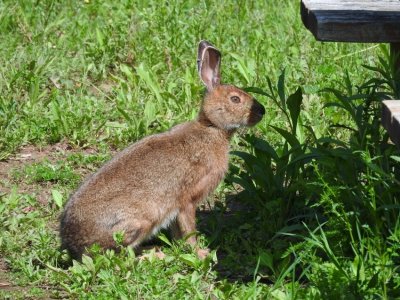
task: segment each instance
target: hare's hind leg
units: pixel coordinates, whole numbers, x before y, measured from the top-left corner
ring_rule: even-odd
[[[180,209],[176,219],[171,225],[171,232],[174,238],[177,239],[183,238],[188,235],[196,231],[196,219],[195,221],[196,206],[191,203],[187,203],[184,207]],[[193,246],[196,244],[196,237],[192,234],[187,240],[188,243]]]
[[[139,223],[141,224],[130,224],[130,226],[126,230],[127,225],[124,229],[121,230],[124,232],[124,240],[123,244],[126,246],[129,246],[135,249],[136,248],[150,235],[152,226],[150,222],[145,222],[143,221]]]
[[[180,211],[175,222],[173,222],[171,228],[172,234],[174,238],[183,238],[187,236],[196,232],[196,218],[195,220],[196,206],[192,203],[188,204],[182,209]],[[209,253],[209,248],[202,249],[197,246],[197,240],[195,235],[191,235],[187,240],[187,244],[188,243],[196,249],[197,254],[200,259],[204,259]]]

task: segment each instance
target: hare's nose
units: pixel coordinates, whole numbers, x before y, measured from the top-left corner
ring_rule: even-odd
[[[259,103],[256,99],[253,99],[253,104],[251,110],[256,113],[262,116],[265,114],[265,110],[264,106]]]

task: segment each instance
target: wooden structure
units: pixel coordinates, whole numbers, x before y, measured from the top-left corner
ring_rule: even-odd
[[[400,100],[385,100],[387,101],[383,101],[382,114],[382,123],[388,132],[390,137],[392,141],[398,145],[400,145]]]
[[[396,64],[396,68],[400,73],[400,0],[302,0],[301,5],[301,16],[305,27],[311,31],[317,40],[324,41],[347,42],[378,43],[384,42],[389,43],[392,57],[397,57]],[[388,131],[393,141],[400,146],[400,130],[399,121],[400,105],[395,104],[396,100],[384,102],[382,124]]]

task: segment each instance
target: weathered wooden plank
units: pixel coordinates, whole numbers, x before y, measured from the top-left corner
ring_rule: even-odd
[[[301,5],[301,14],[304,25],[312,32],[317,40],[326,41],[357,42],[400,42],[400,0],[366,0],[362,1],[340,0],[302,0]]]
[[[387,100],[382,102],[382,123],[383,127],[387,130],[392,141],[396,144],[400,146],[400,100]]]

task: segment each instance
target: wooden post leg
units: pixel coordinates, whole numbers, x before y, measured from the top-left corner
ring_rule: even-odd
[[[397,73],[399,76],[400,78],[400,43],[391,43],[390,46],[390,51],[391,57],[397,57],[396,61],[395,62],[395,69]]]
[[[400,100],[386,100],[382,102],[382,123],[383,127],[387,130],[392,141],[400,147]]]

